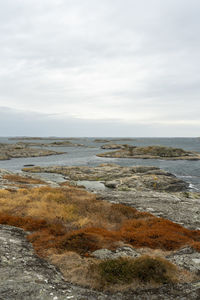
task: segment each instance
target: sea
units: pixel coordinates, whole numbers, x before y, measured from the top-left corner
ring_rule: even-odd
[[[185,181],[189,183],[191,190],[196,191],[200,191],[200,161],[174,160],[176,161],[152,159],[138,159],[116,158],[104,158],[96,156],[99,153],[110,151],[99,148],[105,143],[100,143],[96,141],[100,137],[86,138],[75,138],[71,137],[66,139],[74,143],[83,144],[88,147],[45,147],[45,149],[49,149],[57,151],[64,152],[64,154],[41,157],[21,158],[14,158],[10,160],[4,160],[0,161],[0,168],[9,170],[15,172],[20,172],[24,165],[45,166],[63,165],[64,166],[96,166],[103,163],[114,163],[123,166],[132,166],[141,165],[156,166],[173,174]],[[194,138],[130,138],[102,137],[101,139],[109,140],[113,143],[123,144],[127,144],[135,146],[142,146],[159,145],[185,149],[183,150],[188,150],[200,152],[200,137]],[[52,138],[21,140],[15,140],[10,137],[0,137],[0,143],[15,143],[20,141],[27,142],[50,143],[56,141],[61,141],[61,138]]]

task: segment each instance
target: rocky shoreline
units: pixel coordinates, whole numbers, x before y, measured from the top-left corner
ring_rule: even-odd
[[[95,185],[93,191],[98,193],[99,197],[112,203],[120,203],[137,208],[139,210],[149,212],[157,216],[166,218],[191,229],[200,229],[199,204],[200,206],[200,193],[193,192],[189,189],[189,185],[172,174],[153,166],[143,166],[123,167],[113,164],[103,164],[96,167],[66,167],[62,166],[44,167],[38,167],[24,168],[25,174],[27,173],[33,175],[44,173],[61,174],[69,182],[73,184],[83,181],[96,181],[102,183],[109,188],[95,191]]]
[[[31,146],[38,147],[88,147],[83,144],[75,143],[71,143],[73,142],[67,140],[65,141],[56,141],[49,143],[32,142],[19,142],[15,145],[20,145],[26,147],[33,147]]]
[[[149,191],[151,190],[156,191],[175,191],[173,192],[183,191],[187,190],[188,184],[174,176],[174,175],[170,173],[153,166],[143,166],[123,167],[116,164],[102,164],[96,167],[79,166],[73,167],[58,166],[46,167],[34,166],[36,167],[25,168],[21,169],[25,172],[36,173],[55,173],[64,175],[68,179],[72,181],[80,181],[84,180],[93,181],[99,181],[104,183],[107,187],[119,190],[120,191],[138,190]]]
[[[41,156],[58,155],[65,153],[63,152],[58,152],[51,150],[36,148],[32,148],[28,146],[30,145],[20,144],[0,144],[0,160],[8,160],[12,158],[37,157]]]
[[[152,159],[173,160],[200,160],[200,153],[198,152],[190,151],[186,151],[182,149],[178,148],[174,148],[161,146],[155,146],[141,147],[126,145],[119,145],[120,150],[109,152],[98,154],[97,156],[101,157],[116,158],[123,158],[144,159]],[[110,145],[110,147],[105,145],[105,149],[117,149],[117,145]]]

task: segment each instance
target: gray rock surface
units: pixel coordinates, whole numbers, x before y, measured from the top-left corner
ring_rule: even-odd
[[[121,292],[115,294],[103,293],[76,286],[64,281],[60,272],[52,265],[35,255],[31,246],[26,239],[26,233],[21,229],[15,227],[0,225],[0,266],[1,270],[0,275],[0,300],[65,300],[69,299],[86,300],[117,300],[121,299],[126,300],[154,300],[158,299],[166,300],[170,299],[183,300],[195,300],[200,299],[200,283],[198,282],[187,284],[165,285],[160,288],[144,289],[136,289],[138,290],[123,293]]]
[[[13,227],[0,225],[0,300],[24,300],[51,299],[55,300],[72,299],[88,300],[99,299],[103,300],[106,299],[116,300],[121,299],[127,300],[154,299],[175,299],[179,300],[196,299],[200,299],[200,282],[184,284],[166,285],[159,288],[143,289],[121,293],[113,294],[103,293],[76,286],[64,281],[60,272],[52,265],[35,255],[31,245],[26,241],[26,234],[23,230]],[[121,191],[117,188],[99,192],[99,197],[113,203],[122,203],[137,208],[138,210],[150,212],[155,215],[164,217],[192,229],[200,229],[200,219],[199,214],[200,196],[188,192],[185,194],[181,192],[177,193],[164,192],[148,189],[145,190],[132,188],[128,191]],[[199,276],[199,270],[200,260],[199,253],[188,247],[169,255],[168,259],[180,266],[194,272]],[[149,174],[155,176],[156,172],[166,177],[176,178],[170,174],[164,175],[162,170],[154,167],[135,167],[118,169],[118,166],[110,165],[102,168],[109,173],[98,171],[105,176],[109,176],[115,168],[114,178],[120,176],[127,178],[129,174],[137,174],[138,179],[140,175]],[[134,256],[139,253],[130,247],[121,247],[115,251],[111,251],[106,249],[95,251],[96,258],[116,258],[120,256]],[[79,172],[83,176],[94,176],[98,173],[91,168],[87,168],[82,171],[82,167],[72,167],[66,172],[72,172],[72,176],[78,176]],[[11,172],[4,170],[0,170],[0,174],[11,174]],[[65,173],[67,168],[65,166],[62,171]],[[2,186],[6,183],[2,181]]]
[[[123,247],[117,248],[117,249],[113,251],[106,249],[102,249],[94,251],[91,255],[92,256],[99,259],[115,259],[121,257],[128,257],[135,258],[141,255],[137,252],[137,251],[130,247],[125,246]]]
[[[112,150],[116,149],[120,149],[124,147],[123,145],[117,144],[104,144],[106,145],[102,145],[101,148],[104,149],[112,149]]]
[[[14,173],[10,171],[4,169],[0,169],[0,189],[5,189],[14,190],[19,188],[20,187],[20,183],[14,180],[12,182],[12,176],[9,180],[6,176],[7,175],[16,175],[25,178],[38,179],[43,181],[43,183],[41,182],[40,184],[39,181],[36,185],[36,183],[28,184],[30,183],[25,183],[21,182],[22,186],[31,187],[37,187],[43,185],[48,185],[54,187],[59,187],[59,186],[56,182],[44,179],[39,176],[33,176],[36,174],[31,175],[24,173]]]
[[[0,225],[0,266],[1,270],[0,275],[0,300],[47,300],[82,299],[109,299],[106,295],[75,286],[64,281],[60,272],[51,264],[35,255],[31,245],[26,239],[26,233],[21,229],[14,227]]]
[[[75,143],[70,142],[72,141],[64,140],[66,141],[56,141],[49,143],[32,142],[18,142],[17,145],[20,145],[24,147],[29,147],[33,146],[42,147],[87,147],[83,144]]]
[[[130,206],[134,207],[140,211],[144,211],[149,212],[156,216],[166,218],[170,220],[180,224],[190,229],[200,229],[200,194],[193,194],[192,192],[189,198],[184,196],[184,193],[170,193],[155,191],[145,191],[141,190],[131,191],[120,191],[112,189],[104,191],[98,191],[99,197],[112,203],[121,203]]]
[[[33,148],[26,146],[28,145],[20,144],[0,144],[0,160],[8,160],[12,158],[27,157],[32,157],[45,156],[54,155],[63,154],[62,152],[58,152],[50,150],[37,148]]]
[[[183,268],[187,269],[192,272],[197,273],[195,274],[200,275],[200,253],[196,251],[190,247],[186,247],[186,248],[181,249],[173,254],[168,256],[167,259]]]
[[[112,164],[103,164],[96,167],[79,166],[73,167],[58,166],[48,167],[41,167],[23,168],[23,171],[27,172],[38,173],[46,172],[49,173],[56,173],[61,174],[70,178],[70,180],[78,181],[79,180],[100,181],[104,182],[107,187],[117,188],[119,190],[144,190],[148,191],[150,190],[171,191],[173,192],[187,190],[188,184],[181,180],[175,177],[175,176],[156,167],[148,167],[143,166],[131,167],[123,167],[118,165]]]
[[[98,154],[97,156],[102,157],[124,158],[131,158],[138,159],[136,158],[145,159],[154,159],[175,160],[200,160],[200,153],[198,152],[190,151],[186,151],[182,149],[178,148],[174,148],[162,146],[156,146],[158,145],[152,146],[140,147],[128,145],[123,145],[126,146],[119,150],[115,151]]]

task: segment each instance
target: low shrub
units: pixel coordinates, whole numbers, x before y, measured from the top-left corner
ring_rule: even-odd
[[[134,219],[126,221],[122,226],[120,230],[121,238],[128,243],[135,247],[146,247],[154,249],[158,248],[165,250],[175,250],[187,245],[191,245],[197,249],[200,244],[200,230],[190,230],[185,228],[180,225],[166,219],[155,217],[152,216],[146,219]]]
[[[176,269],[176,267],[167,261],[163,259],[157,258],[153,258],[148,256],[144,256],[139,258],[133,259],[122,258],[114,259],[109,259],[102,262],[97,266],[100,277],[103,284],[110,284],[131,283],[135,279],[136,279],[142,282],[168,283],[173,281]]]
[[[97,266],[101,279],[102,283],[114,284],[123,283],[131,283],[134,277],[133,276],[133,261],[128,259],[120,258],[118,259],[109,259],[102,262]]]
[[[147,256],[143,256],[145,257],[140,257],[135,259],[133,263],[133,276],[143,282],[150,282],[152,281],[158,283],[169,283],[173,281],[174,281],[174,277],[176,272],[176,268],[173,264],[166,260],[159,258],[155,258]]]
[[[116,241],[120,241],[120,237],[116,231],[110,231],[102,228],[98,228],[93,227],[89,228],[85,228],[78,230],[72,231],[63,236],[60,241],[59,246],[62,249],[70,251],[74,251],[82,255],[86,255],[96,250],[103,248],[111,249],[115,249],[114,243],[115,245]]]

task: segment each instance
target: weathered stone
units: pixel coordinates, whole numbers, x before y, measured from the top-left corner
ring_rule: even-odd
[[[135,166],[131,167],[131,171],[134,173],[145,173],[150,172],[150,174],[153,170],[154,173],[158,171],[163,171],[161,170],[157,167],[151,166],[142,166],[138,165],[140,166]]]
[[[106,187],[112,188],[116,188],[118,186],[119,182],[117,181],[106,181],[105,184]]]
[[[185,247],[174,253],[168,256],[167,255],[167,259],[183,268],[187,269],[192,272],[197,273],[195,274],[200,275],[200,253],[194,250],[193,248],[189,247]]]
[[[106,249],[102,249],[94,251],[91,255],[92,256],[99,259],[115,259],[121,257],[129,257],[134,258],[140,256],[140,255],[137,251],[130,247],[125,246],[123,247],[118,248],[114,251],[113,251]]]
[[[125,145],[127,146],[119,150],[115,151],[98,154],[97,156],[102,157],[124,158],[145,159],[155,159],[174,160],[200,160],[200,153],[198,152],[190,151],[186,151],[182,149],[160,146],[137,147],[135,146]]]
[[[140,211],[145,211],[150,212],[156,216],[165,218],[175,222],[184,226],[191,229],[200,229],[199,205],[200,203],[200,194],[194,194],[194,199],[192,192],[190,199],[186,198],[182,192],[178,192],[174,193],[170,192],[149,191],[139,190],[121,191],[114,189],[108,189],[105,191],[99,191],[98,193],[100,198],[113,203],[119,203],[136,208]]]
[[[107,164],[103,164],[96,167],[90,167],[86,166],[78,167],[66,167],[62,166],[44,167],[23,168],[23,171],[28,172],[36,173],[40,172],[55,173],[61,174],[70,178],[70,180],[79,181],[77,180],[100,181],[104,182],[107,187],[116,188],[119,190],[144,190],[173,191],[171,192],[179,191],[183,191],[187,189],[188,185],[187,183],[177,178],[171,174],[160,169],[155,167],[146,167],[142,166],[132,167],[124,167],[117,165]]]
[[[169,300],[173,299],[178,300],[182,299],[189,300],[198,300],[200,296],[200,282],[195,282],[186,284],[163,285],[162,287],[154,288],[146,288],[142,287],[132,291],[113,293],[104,293],[77,286],[63,280],[61,273],[51,264],[35,255],[32,246],[26,239],[26,233],[21,229],[9,226],[0,225],[0,265],[1,269],[0,276],[0,299],[5,300],[65,300],[69,299],[80,300],[144,300],[159,300]],[[128,251],[128,249],[123,250]]]
[[[155,299],[174,299],[178,300],[183,299],[199,299],[200,295],[200,283],[196,282],[185,284],[164,285],[158,288],[147,288],[137,289],[133,291],[110,294],[97,292],[77,286],[75,286],[68,282],[64,282],[61,274],[53,266],[34,255],[32,247],[26,240],[26,234],[23,230],[8,226],[0,226],[0,265],[1,269],[0,280],[0,299],[6,300],[11,299],[15,300],[52,299],[56,300],[71,299],[89,300],[97,299],[101,300],[108,299],[115,300],[122,299],[126,300]],[[155,215],[164,217],[181,224],[189,228],[195,229],[200,228],[199,209],[198,210],[200,197],[196,199],[192,198],[192,192],[189,199],[185,197],[183,193],[177,193],[161,192],[154,190],[137,190],[132,187],[130,191],[126,192],[120,191],[116,188],[100,192],[103,199],[115,203],[123,203],[143,211],[149,211]],[[168,259],[180,266],[198,274],[199,274],[199,253],[188,247],[180,250],[168,257]],[[138,168],[138,173],[128,169],[118,170],[118,166],[114,165],[103,165],[102,168],[111,173],[115,168],[116,176],[119,177],[118,181],[122,180],[126,181],[129,176],[126,174],[131,174],[130,178],[135,175],[140,176],[152,175],[152,172],[160,171],[159,169],[150,167],[145,169]],[[98,250],[103,259],[108,258],[115,258],[123,256],[135,257],[140,253],[130,247],[121,247],[114,251],[106,249]],[[86,176],[97,175],[94,170],[90,168],[85,171]],[[81,172],[82,167],[78,168],[74,167],[72,172]],[[4,170],[0,170],[3,175],[12,174],[11,172]],[[172,174],[160,176],[170,177]],[[65,173],[65,166],[63,170]]]
[[[56,182],[55,181],[42,178],[37,174],[28,175],[25,173],[13,173],[10,171],[4,169],[0,169],[0,189],[4,189],[15,190],[21,187],[25,187],[23,186],[30,187],[37,187],[43,185],[48,185],[54,187],[59,187],[59,184]],[[12,176],[7,176],[7,175],[11,175]]]
[[[123,145],[117,144],[104,144],[106,145],[102,145],[101,148],[104,149],[119,149],[123,148]]]
[[[56,141],[54,142],[48,143],[32,142],[18,142],[16,145],[23,147],[29,147],[33,146],[42,147],[87,147],[83,144],[73,143],[69,141]]]
[[[7,160],[12,158],[27,157],[32,157],[45,156],[54,155],[63,154],[62,152],[58,152],[50,150],[44,149],[35,148],[31,148],[26,145],[14,144],[0,144],[0,160]]]
[[[0,225],[0,265],[1,269],[0,276],[0,299],[7,300],[46,300],[87,299],[109,299],[107,295],[79,287],[71,284],[64,281],[60,272],[51,264],[35,255],[31,245],[26,239],[26,233],[21,229],[10,226],[6,226]]]
[[[110,142],[110,140],[104,139],[95,139],[94,142],[97,143],[105,143]]]

